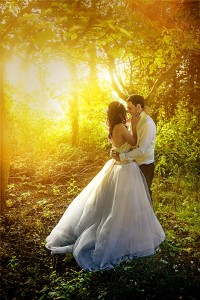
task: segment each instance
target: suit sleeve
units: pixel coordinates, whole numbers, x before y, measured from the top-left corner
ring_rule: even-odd
[[[146,153],[149,149],[150,146],[152,142],[155,137],[155,134],[156,130],[154,125],[149,122],[147,122],[143,124],[140,132],[138,138],[138,142],[136,148],[127,153],[122,153],[119,155],[121,161],[131,161],[136,159],[140,157]]]

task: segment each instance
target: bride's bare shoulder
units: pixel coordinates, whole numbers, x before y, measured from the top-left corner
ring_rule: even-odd
[[[120,124],[116,124],[114,128],[114,130],[120,130],[125,128],[125,125],[122,123],[118,123]]]

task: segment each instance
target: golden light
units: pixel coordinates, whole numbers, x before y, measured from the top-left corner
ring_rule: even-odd
[[[7,62],[5,69],[5,76],[6,82],[16,88],[14,98],[16,99],[15,103],[22,102],[26,102],[31,110],[32,111],[39,113],[47,117],[51,117],[57,119],[63,118],[66,114],[66,110],[68,110],[68,105],[63,103],[63,99],[67,93],[67,89],[69,88],[69,73],[67,69],[67,65],[60,61],[49,61],[48,63],[44,63],[41,67],[37,67],[37,66],[31,63],[26,64],[23,60],[18,57],[14,57],[13,59]]]
[[[42,88],[42,84],[54,86],[55,85],[59,90],[64,84],[66,88],[70,88],[69,83],[70,85],[70,74],[68,69],[67,62],[60,59],[53,60],[47,61],[49,62],[44,62],[42,66],[38,66],[35,64],[25,61],[21,58],[15,56],[13,59],[7,62],[6,67],[6,77],[7,81],[13,85],[17,85],[20,84],[23,89],[29,92],[38,91]],[[98,68],[98,77],[100,82],[111,82],[110,75],[108,71],[100,66]],[[88,67],[86,66],[78,69],[80,74],[78,74],[78,78],[85,78],[88,73]]]
[[[38,71],[37,67],[32,64],[24,65],[24,64],[23,60],[18,57],[15,57],[15,58],[6,64],[6,69],[5,67],[7,81],[13,85],[19,85],[25,90],[29,92],[33,92],[41,89],[41,84],[39,80]]]
[[[16,57],[6,63],[6,75],[5,77],[8,84],[12,85],[15,89],[15,96],[16,102],[26,102],[32,111],[39,112],[43,115],[57,119],[65,117],[69,107],[68,101],[70,97],[72,86],[71,78],[68,67],[67,62],[61,59],[47,60],[39,65],[38,63],[34,64],[22,58]],[[100,83],[105,87],[110,84],[111,81],[109,72],[100,65],[97,70],[97,75]],[[77,84],[84,83],[85,78],[87,78],[89,71],[88,65],[81,64],[77,68],[79,78]],[[90,82],[91,87],[92,89],[92,82]]]
[[[47,70],[46,74],[47,74],[46,80],[48,84],[59,84],[65,82],[67,83],[67,79],[69,79],[70,75],[67,66],[67,64],[62,61],[58,60],[57,61],[51,60],[47,65]]]
[[[40,90],[41,86],[41,82],[39,73],[41,72],[40,68],[33,64],[29,64],[25,67],[23,60],[18,57],[16,57],[6,64],[6,78],[10,83],[14,85],[22,83],[24,90],[31,91]],[[69,77],[69,73],[68,71],[67,64],[62,61],[56,60],[58,61],[51,60],[46,64],[44,63],[42,67],[47,70],[44,71],[45,75],[45,82],[48,84],[58,85],[64,82],[66,82]],[[43,77],[44,80],[44,76]]]
[[[105,69],[99,68],[98,73],[99,80],[102,82],[106,82],[111,83],[111,80],[110,75],[107,69]]]
[[[5,67],[6,74],[6,78],[10,83],[15,85],[16,84],[20,81],[20,75],[19,77],[20,73],[19,71],[21,64],[21,60],[17,57],[15,58],[11,61],[6,64],[6,69]]]
[[[29,103],[29,108],[30,106],[31,110],[39,113],[46,117],[57,120],[59,120],[66,117],[66,112],[68,109],[68,105],[63,105],[63,103],[60,103],[59,99],[49,99],[44,102],[43,103],[39,102],[34,103],[32,102]],[[64,110],[63,108],[64,106]]]

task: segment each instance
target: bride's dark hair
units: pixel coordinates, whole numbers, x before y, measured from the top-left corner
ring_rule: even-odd
[[[119,102],[115,101],[113,101],[108,105],[107,116],[108,134],[108,138],[111,139],[113,130],[115,125],[121,123],[125,124],[126,122],[126,110],[124,105]]]

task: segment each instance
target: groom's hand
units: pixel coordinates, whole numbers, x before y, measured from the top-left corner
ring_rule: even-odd
[[[110,157],[116,160],[116,161],[120,161],[119,155],[118,151],[117,153],[114,149],[111,149],[110,152]]]

